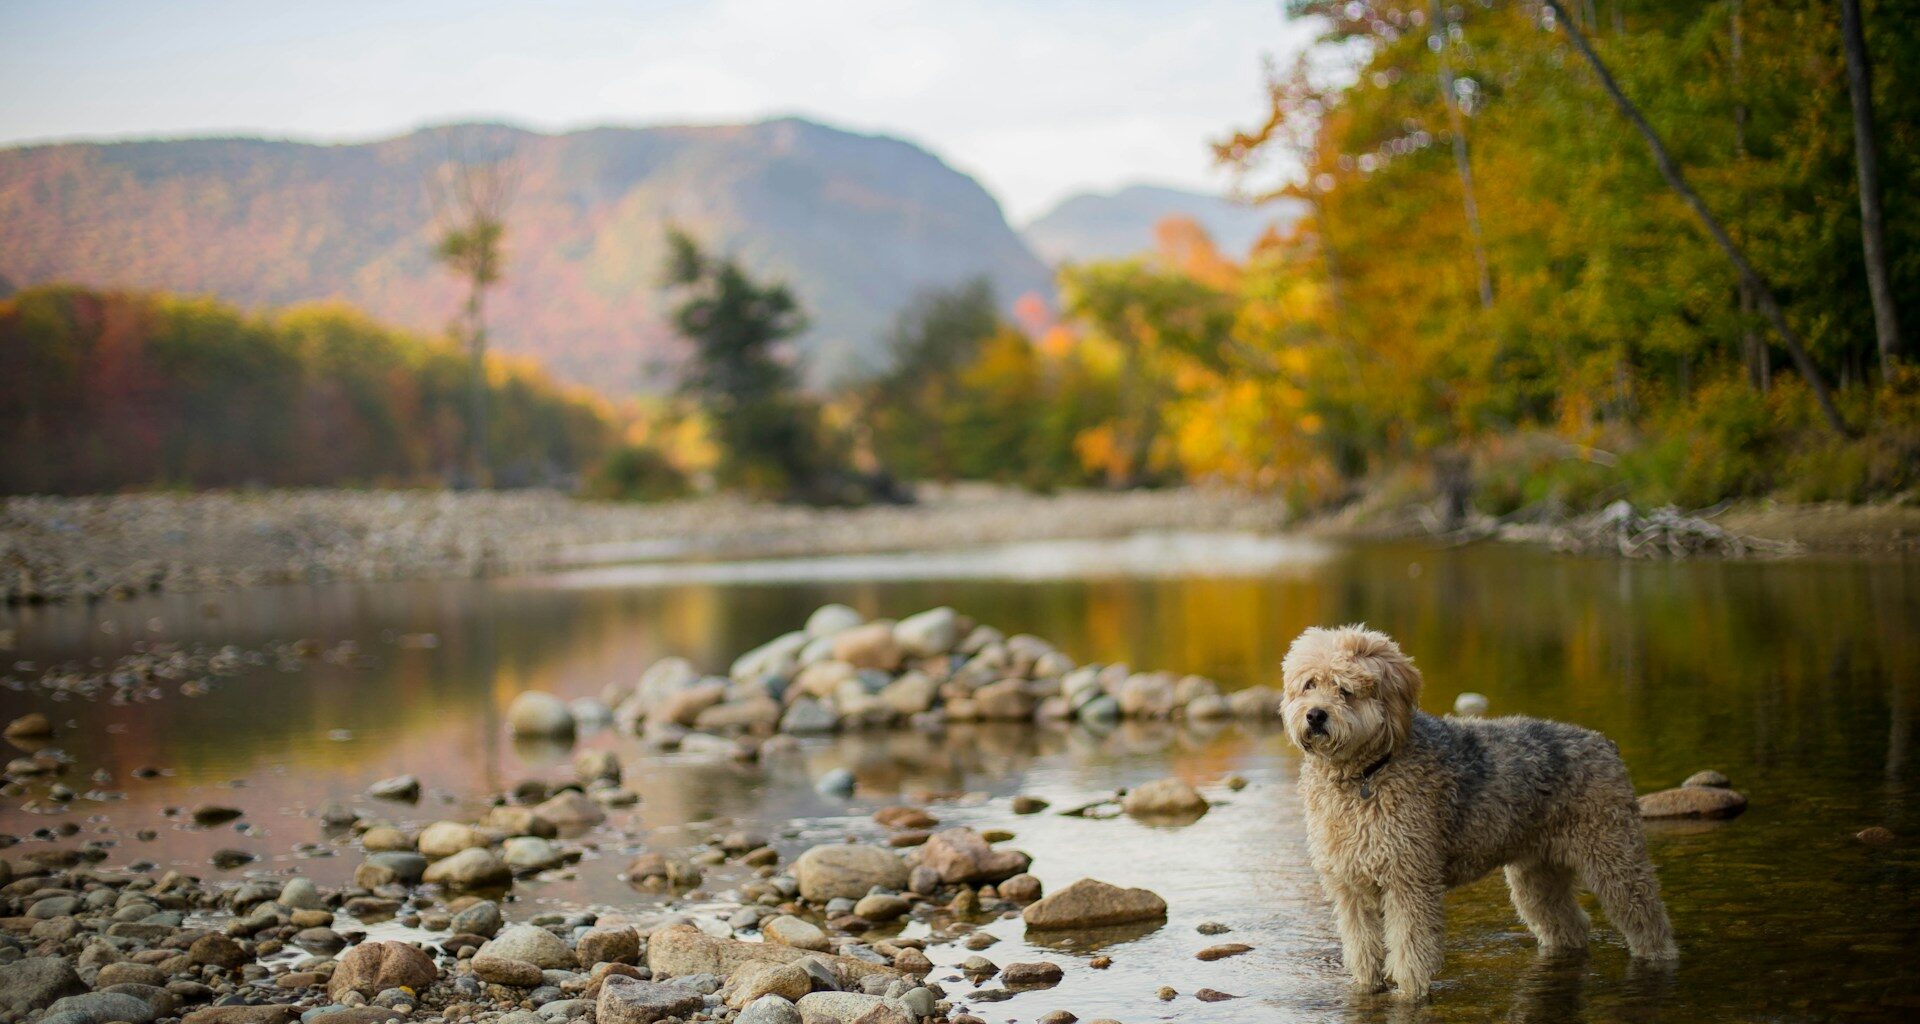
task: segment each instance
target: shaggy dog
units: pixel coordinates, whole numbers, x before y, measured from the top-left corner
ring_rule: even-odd
[[[1424,999],[1443,957],[1443,893],[1504,865],[1513,903],[1545,952],[1585,947],[1589,922],[1576,897],[1575,879],[1591,891],[1636,958],[1668,961],[1678,955],[1645,842],[1632,784],[1615,744],[1596,732],[1560,723],[1519,717],[1491,720],[1437,718],[1418,711],[1421,675],[1390,637],[1360,626],[1307,629],[1285,655],[1282,712],[1287,733],[1306,755],[1300,778],[1314,865],[1336,910],[1345,963],[1358,987],[1377,993],[1392,983],[1400,999]]]

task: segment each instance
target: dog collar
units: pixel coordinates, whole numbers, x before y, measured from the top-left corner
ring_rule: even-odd
[[[1384,768],[1391,758],[1391,750],[1362,771],[1358,777],[1360,785],[1359,790],[1362,799],[1370,799],[1372,795],[1371,781],[1374,775]]]

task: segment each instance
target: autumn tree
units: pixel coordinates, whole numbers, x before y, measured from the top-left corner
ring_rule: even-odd
[[[500,281],[504,268],[505,218],[519,183],[519,166],[511,153],[484,158],[458,157],[447,162],[434,186],[438,232],[434,256],[463,281],[467,292],[458,331],[471,359],[465,471],[472,486],[487,487],[494,483],[489,434],[487,367],[488,336],[484,303],[489,290]]]

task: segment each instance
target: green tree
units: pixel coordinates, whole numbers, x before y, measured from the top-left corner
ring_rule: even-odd
[[[960,473],[950,434],[952,406],[961,372],[978,358],[983,342],[1002,326],[990,281],[980,277],[954,288],[929,290],[916,296],[897,316],[884,341],[887,367],[866,386],[863,407],[876,457],[887,470],[902,477],[952,479]]]

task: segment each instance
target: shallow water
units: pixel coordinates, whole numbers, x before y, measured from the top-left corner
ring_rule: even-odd
[[[635,849],[689,846],[736,821],[775,835],[785,854],[848,834],[876,837],[872,809],[932,792],[942,820],[1012,829],[1051,889],[1086,875],[1161,892],[1172,908],[1163,928],[1106,938],[1111,971],[1085,969],[1088,937],[1030,947],[1018,919],[982,923],[1002,941],[982,953],[999,964],[1046,957],[1068,969],[1062,986],[972,1007],[987,1020],[1031,1020],[1055,1008],[1125,1020],[1905,1020],[1920,1012],[1920,842],[1868,848],[1851,837],[1868,824],[1920,839],[1911,742],[1920,671],[1920,561],[1626,564],[1505,547],[1322,546],[1186,537],[1106,545],[1029,545],[956,555],[607,570],[489,582],[293,587],[0,612],[0,631],[13,631],[16,682],[62,662],[109,661],[141,642],[234,644],[252,650],[307,637],[332,654],[217,678],[209,694],[116,706],[0,689],[0,716],[43,709],[61,729],[56,745],[75,756],[74,789],[102,768],[120,799],[78,801],[58,814],[0,809],[0,830],[20,834],[68,820],[117,845],[108,865],[149,858],[215,876],[205,858],[223,845],[251,849],[269,858],[229,877],[302,871],[327,884],[350,876],[355,854],[304,858],[293,847],[326,838],[310,812],[337,799],[416,823],[477,812],[485,795],[528,775],[565,778],[570,751],[508,741],[499,715],[515,692],[532,687],[582,697],[671,653],[714,669],[833,599],[885,616],[947,603],[1007,630],[1045,635],[1078,659],[1209,674],[1230,687],[1271,680],[1284,645],[1302,626],[1363,619],[1396,635],[1426,671],[1426,708],[1442,712],[1462,689],[1487,693],[1496,712],[1553,716],[1604,730],[1618,742],[1641,790],[1671,785],[1701,767],[1722,769],[1753,801],[1733,823],[1653,827],[1651,840],[1684,953],[1674,974],[1637,972],[1602,920],[1589,957],[1541,962],[1495,876],[1450,895],[1448,960],[1433,1005],[1415,1011],[1345,993],[1330,915],[1313,882],[1292,782],[1299,762],[1280,735],[1258,729],[1123,728],[1111,734],[1015,727],[809,740],[795,756],[750,768],[717,756],[644,754],[636,742],[601,733],[581,743],[618,749],[643,803],[586,837],[596,847],[569,877],[519,884],[510,917],[573,904],[627,910],[651,903],[614,877]],[[1167,773],[1189,777],[1219,802],[1199,823],[1177,829],[1008,811],[1007,796],[1038,793],[1061,807]],[[162,811],[212,801],[246,808],[248,832],[180,827]],[[415,772],[430,790],[418,807],[355,799],[370,780]],[[817,796],[810,780],[838,765],[858,773],[856,800]],[[1256,951],[1209,965],[1191,954],[1218,941],[1248,942]],[[1202,1005],[1191,994],[1204,985],[1241,998]],[[704,886],[720,902],[736,877],[721,871]],[[929,951],[943,965],[972,954],[949,945]],[[1251,782],[1239,793],[1217,785],[1231,771]],[[1207,920],[1233,928],[1217,938],[1194,931]],[[163,778],[135,779],[139,766],[166,768]],[[1170,1004],[1153,996],[1162,984],[1182,993]]]

